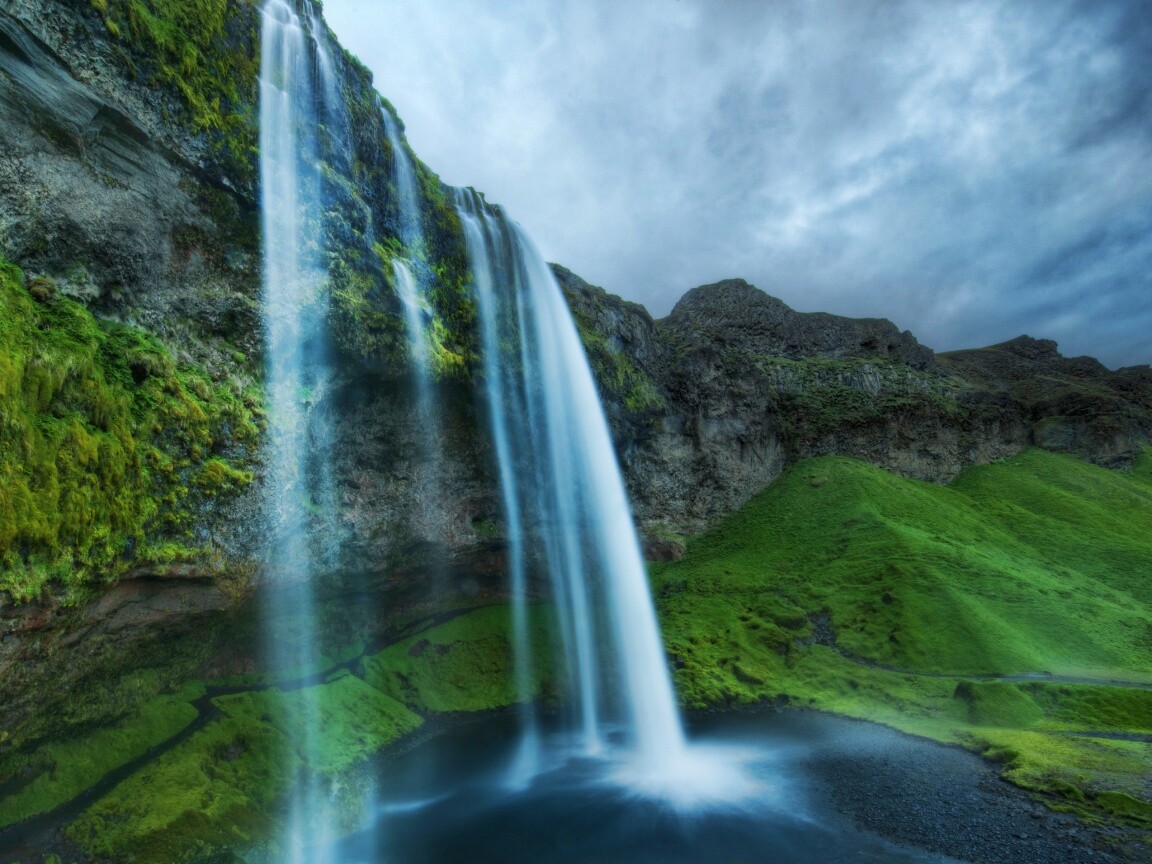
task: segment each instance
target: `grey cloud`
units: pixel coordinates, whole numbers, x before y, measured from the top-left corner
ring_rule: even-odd
[[[1145,0],[882,0],[580,0],[326,0],[327,17],[341,39],[377,73],[377,85],[402,113],[415,150],[450,183],[474,185],[508,208],[547,253],[588,279],[664,314],[685,290],[704,282],[740,275],[800,309],[889,317],[939,350],[993,343],[1024,333],[1058,339],[1066,354],[1092,353],[1111,365],[1152,361],[1152,4]]]

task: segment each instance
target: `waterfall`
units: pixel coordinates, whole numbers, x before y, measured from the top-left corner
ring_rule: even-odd
[[[574,722],[582,750],[592,756],[610,746],[613,728],[622,727],[634,781],[657,790],[683,779],[687,749],[628,499],[595,383],[576,328],[557,281],[526,233],[470,189],[457,192],[457,205],[467,236],[479,306],[492,425],[508,523],[515,651],[527,655],[525,570],[530,553],[548,571],[558,612],[565,673],[575,707]],[[531,669],[518,659],[515,674],[522,689],[531,678]],[[535,715],[527,715],[526,740],[536,741]]]
[[[457,207],[466,236],[479,310],[484,369],[490,404],[489,418],[497,459],[508,543],[508,565],[512,611],[512,639],[515,685],[521,717],[522,735],[521,746],[509,777],[512,786],[522,787],[539,771],[541,742],[535,703],[533,658],[529,631],[526,556],[519,469],[515,454],[523,454],[532,445],[525,437],[526,426],[515,419],[524,415],[523,393],[516,380],[518,368],[506,362],[500,346],[501,335],[509,331],[509,306],[497,292],[497,280],[515,271],[509,260],[510,250],[500,229],[501,225],[477,207],[471,190],[456,190]]]
[[[546,742],[533,702],[538,675],[530,634],[530,574],[546,572],[557,612],[561,680],[568,684],[572,736],[580,753],[624,762],[620,776],[631,785],[668,797],[696,786],[692,755],[685,740],[625,488],[599,397],[576,327],[553,273],[524,232],[470,189],[455,194],[474,275],[490,414],[508,533],[514,673],[523,724],[522,745],[510,779],[525,786],[560,749]],[[328,312],[322,153],[342,147],[350,129],[321,24],[308,1],[298,8],[297,0],[264,0],[260,86],[260,169],[264,262],[263,310],[267,342],[268,439],[265,477],[269,573],[267,645],[269,658],[283,678],[314,671],[320,658],[316,606],[319,579],[339,558],[333,473],[332,368],[326,337]],[[375,246],[390,261],[392,282],[402,306],[414,377],[421,455],[431,468],[420,506],[439,506],[441,448],[432,380],[438,342],[427,291],[435,275],[427,260],[418,172],[390,109],[380,106],[392,161],[394,239]],[[295,783],[286,828],[292,864],[326,864],[331,818],[325,781],[315,773]],[[318,765],[323,751],[320,687],[305,687],[285,696],[298,704],[283,714],[289,741],[307,765]],[[431,510],[416,515],[431,525]]]
[[[415,166],[401,135],[400,125],[387,106],[381,104],[380,110],[391,153],[392,181],[395,191],[392,201],[395,239],[399,241],[404,256],[394,253],[391,262],[393,286],[402,306],[415,402],[414,416],[419,424],[417,454],[425,469],[412,472],[420,488],[414,517],[421,525],[420,530],[429,539],[434,538],[442,504],[443,438],[437,398],[433,386],[434,358],[431,331],[432,310],[426,295],[426,287],[433,276],[427,263],[423,223],[422,203]],[[432,575],[428,593],[435,599],[442,602],[448,589],[445,561],[442,554],[430,547],[424,564]]]
[[[393,176],[396,192],[395,202],[398,239],[409,257],[393,259],[393,272],[396,290],[404,307],[404,316],[418,392],[419,408],[426,416],[432,414],[429,375],[431,358],[426,323],[427,312],[417,268],[424,246],[421,205],[414,166],[401,138],[397,121],[386,107],[381,106],[382,117],[392,156]]]
[[[266,0],[262,10],[260,97],[260,180],[263,239],[263,319],[266,340],[267,434],[265,501],[268,571],[266,646],[270,661],[282,676],[297,677],[313,671],[319,659],[315,587],[317,577],[336,560],[336,533],[324,522],[335,514],[332,474],[332,425],[325,406],[332,385],[325,334],[327,314],[326,272],[317,238],[323,235],[322,179],[320,174],[319,113],[322,100],[313,72],[318,46],[312,29],[286,0]],[[289,806],[287,830],[291,862],[317,861],[316,855],[304,850],[324,844],[326,792],[315,778],[297,782]],[[321,752],[319,708],[313,687],[291,694],[301,700],[300,710],[286,712],[290,745],[308,761]]]

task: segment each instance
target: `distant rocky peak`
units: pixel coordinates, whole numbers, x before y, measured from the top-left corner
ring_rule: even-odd
[[[1054,340],[1046,339],[1036,339],[1027,335],[1022,335],[992,347],[1001,350],[1007,351],[1026,359],[1035,360],[1048,360],[1063,359],[1058,350],[1058,345]]]
[[[1004,352],[1032,364],[1027,370],[1033,375],[1039,366],[1049,371],[1081,378],[1106,376],[1110,372],[1100,361],[1088,356],[1066,358],[1059,352],[1057,343],[1049,339],[1035,339],[1025,334],[1005,342],[991,346],[988,350]]]
[[[824,313],[801,313],[742,279],[729,279],[691,289],[676,305],[663,324],[693,342],[702,339],[723,341],[727,347],[753,354],[798,360],[807,358],[895,360],[921,370],[934,367],[933,352],[919,343],[910,332],[900,330],[888,319],[851,318]]]

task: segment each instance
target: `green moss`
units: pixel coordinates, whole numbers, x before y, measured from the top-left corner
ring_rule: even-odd
[[[422,195],[423,233],[425,245],[424,256],[431,275],[429,294],[434,316],[430,336],[433,370],[439,377],[459,377],[473,366],[478,356],[477,328],[478,312],[472,289],[471,265],[462,224],[447,189],[437,175],[417,159],[415,164]]]
[[[508,607],[492,606],[474,611],[395,645],[362,661],[362,675],[368,683],[420,714],[485,710],[507,706],[518,701],[512,674],[510,615]],[[550,672],[546,614],[538,611],[532,622],[536,676],[535,687],[538,692],[545,676]]]
[[[283,798],[299,765],[282,734],[263,718],[264,706],[248,694],[215,700],[225,714],[115,787],[88,810],[69,828],[66,835],[92,857],[145,862],[185,862],[217,848],[243,844],[271,834],[277,802]]]
[[[787,436],[802,441],[811,440],[839,430],[876,426],[897,425],[926,416],[956,417],[961,410],[945,379],[911,369],[897,362],[880,359],[844,359],[810,358],[796,361],[774,356],[757,359],[759,366],[775,380],[779,391],[778,408]],[[875,390],[853,385],[861,376],[867,376]],[[738,354],[727,361],[737,366],[748,363],[748,358]]]
[[[93,582],[113,580],[132,568],[203,556],[194,531],[209,500],[236,493],[253,479],[244,466],[254,459],[259,437],[257,399],[227,383],[218,383],[193,365],[177,363],[160,343],[137,329],[95,319],[81,304],[63,298],[37,304],[30,296],[17,269],[0,260],[0,588],[25,601],[40,595],[50,583],[68,592]]]
[[[424,721],[402,704],[349,673],[343,672],[325,685],[287,692],[272,690],[255,695],[251,704],[287,736],[293,729],[304,728],[304,716],[308,716],[319,750],[314,753],[296,753],[297,757],[314,771],[334,778],[376,753],[385,745],[418,728]]]
[[[407,249],[395,236],[383,235],[367,249],[345,244],[344,251],[332,258],[329,265],[333,303],[333,325],[337,343],[347,352],[402,367],[409,361],[408,336],[394,282],[393,260],[401,258],[413,269],[427,302],[429,315],[427,328],[429,372],[438,379],[468,378],[477,360],[476,307],[466,243],[459,218],[439,178],[412,156],[418,177],[423,225],[420,245]]]
[[[1152,803],[1133,797],[1122,792],[1110,791],[1098,794],[1094,799],[1096,804],[1107,812],[1137,822],[1152,825]]]
[[[1152,690],[1082,684],[1055,684],[1033,683],[1020,686],[1056,728],[1085,731],[1152,733]]]
[[[664,399],[648,375],[638,368],[627,354],[613,349],[604,335],[598,331],[590,319],[577,304],[569,303],[586,355],[601,393],[613,403],[620,404],[630,413],[641,414],[657,411],[665,405]]]
[[[1072,732],[1145,732],[1152,702],[1147,689],[1069,683],[978,680],[985,676],[1038,674],[1147,683],[1152,662],[1152,490],[1145,480],[1146,460],[1126,475],[1037,449],[1003,462],[967,470],[948,488],[902,479],[853,460],[830,457],[800,462],[768,489],[707,534],[691,541],[683,560],[653,567],[653,581],[670,651],[678,658],[676,682],[687,704],[702,706],[776,698],[881,722],[946,741],[963,743],[1005,763],[1006,776],[1021,785],[1067,798],[1118,790],[1144,801],[1148,794],[1135,779],[1152,771],[1152,754],[1145,743],[1068,736]]]
[[[376,244],[371,255],[362,254],[353,248],[347,249],[329,263],[332,303],[331,323],[337,343],[349,354],[382,360],[390,365],[403,366],[407,356],[407,341],[404,322],[398,310],[390,309],[385,301],[387,294],[394,291],[391,263],[395,251],[383,244]]]
[[[192,3],[181,0],[92,0],[92,4],[100,13],[110,34],[127,45],[130,62],[146,77],[178,93],[192,131],[208,136],[225,162],[225,167],[250,181],[255,173],[257,80],[259,11],[254,0],[202,0]]]
[[[517,699],[511,681],[507,607],[486,607],[461,615],[363,660],[363,679],[340,670],[322,684],[295,690],[268,689],[217,697],[211,701],[221,716],[114,787],[73,823],[66,834],[90,856],[141,863],[187,861],[221,850],[270,842],[293,782],[300,782],[301,772],[323,777],[333,791],[335,806],[340,812],[339,798],[349,798],[348,810],[356,812],[358,775],[385,746],[423,725],[422,713],[473,711],[504,707]],[[160,712],[160,699],[135,719],[111,728],[88,740],[134,740],[134,747],[110,752],[106,761],[126,761],[139,747],[148,712]],[[317,732],[315,751],[300,750],[290,734],[306,713]],[[534,632],[541,642],[549,620],[543,612],[535,616]],[[150,741],[174,726],[156,723]],[[162,704],[175,705],[195,694],[185,693]]]
[[[26,767],[36,775],[35,779],[16,794],[4,799],[0,827],[50,810],[72,799],[93,785],[106,774],[140,756],[185,728],[195,719],[197,712],[190,702],[203,693],[203,688],[192,685],[179,694],[152,700],[120,723],[65,741],[55,742],[37,751]]]

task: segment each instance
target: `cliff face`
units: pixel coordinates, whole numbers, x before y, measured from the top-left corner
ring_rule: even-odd
[[[851,319],[820,313],[799,313],[739,279],[690,290],[665,319],[653,320],[644,309],[588,285],[563,267],[555,268],[579,321],[599,335],[586,339],[625,466],[638,521],[648,530],[653,555],[675,554],[676,541],[667,534],[693,533],[735,509],[774,480],[790,462],[823,455],[853,456],[903,476],[940,483],[952,480],[963,467],[1001,459],[1031,445],[1074,454],[1108,467],[1126,468],[1152,438],[1152,374],[1146,366],[1110,371],[1091,358],[1063,359],[1052,342],[1022,338],[991,348],[937,355],[884,319]]]

